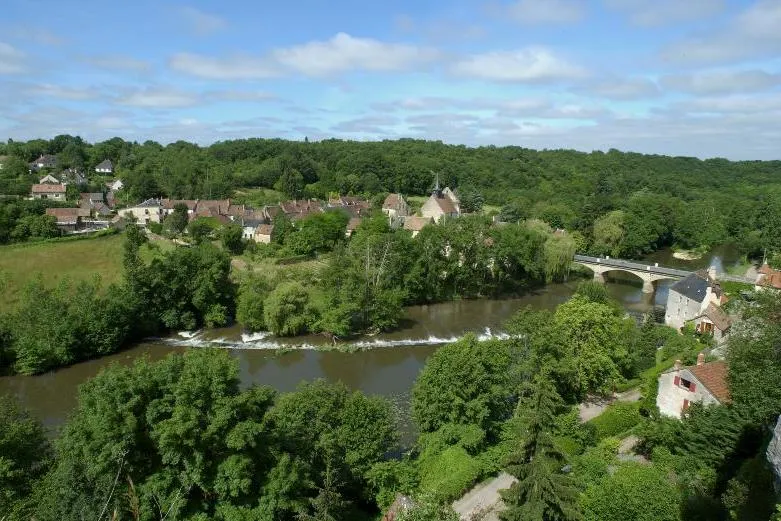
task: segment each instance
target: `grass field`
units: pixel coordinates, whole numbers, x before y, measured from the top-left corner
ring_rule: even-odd
[[[97,274],[105,287],[122,279],[122,267],[124,235],[120,234],[88,239],[70,241],[14,244],[0,247],[0,286],[4,298],[0,300],[0,310],[6,310],[15,306],[26,284],[40,274],[45,286],[54,287],[66,278],[74,282],[89,281]],[[148,262],[156,255],[173,247],[168,241],[155,241],[151,247],[146,246],[141,250],[142,258]]]

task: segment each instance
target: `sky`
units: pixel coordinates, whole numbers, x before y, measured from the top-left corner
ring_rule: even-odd
[[[286,1],[210,0],[108,2],[101,0],[4,0],[0,22],[0,139],[23,140],[69,133],[94,142],[112,137],[166,143],[182,139],[203,144],[243,137],[376,140],[412,137],[469,145],[515,145],[539,149],[620,150],[675,155],[737,159],[781,159],[781,0],[394,0],[290,0]]]

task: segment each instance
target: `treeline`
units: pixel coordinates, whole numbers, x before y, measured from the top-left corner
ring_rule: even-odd
[[[0,317],[0,370],[28,374],[37,374],[47,370],[115,352],[128,343],[169,330],[219,326],[229,323],[235,314],[234,286],[230,279],[230,256],[209,242],[190,248],[178,248],[165,253],[156,253],[150,263],[141,259],[140,250],[147,237],[135,225],[128,225],[126,235],[123,283],[102,287],[99,280],[75,285],[65,281],[56,288],[45,287],[40,280],[33,280],[26,288],[18,306]]]
[[[545,223],[531,222],[494,226],[487,217],[470,216],[447,220],[441,225],[424,227],[416,237],[404,230],[390,229],[386,216],[379,214],[364,220],[346,242],[344,238],[344,222],[334,227],[327,213],[305,219],[293,230],[277,220],[272,237],[281,244],[260,248],[267,254],[279,253],[279,248],[295,253],[334,250],[319,270],[279,270],[241,274],[237,312],[237,320],[250,330],[267,329],[278,335],[295,335],[307,332],[321,332],[340,337],[361,332],[383,331],[395,327],[403,314],[403,306],[443,301],[458,298],[474,298],[518,292],[561,276],[567,271],[576,248],[576,241],[573,237],[555,235]]]
[[[537,151],[518,147],[486,147],[472,148],[408,139],[368,143],[334,140],[309,143],[271,139],[249,139],[219,142],[205,148],[182,141],[163,146],[155,142],[133,143],[116,138],[92,145],[70,136],[59,136],[49,141],[10,142],[0,146],[0,155],[9,154],[10,168],[4,168],[0,177],[29,182],[25,165],[43,153],[57,154],[62,166],[91,166],[107,158],[113,160],[131,201],[162,195],[174,198],[230,197],[235,189],[245,187],[275,188],[292,198],[324,197],[333,192],[370,195],[396,191],[408,195],[428,195],[433,185],[433,172],[439,173],[441,182],[501,208],[502,216],[509,221],[532,218],[582,233],[589,252],[631,256],[672,245],[690,248],[734,241],[748,254],[760,253],[763,248],[781,252],[781,162],[709,160],[625,153],[617,151],[584,153],[568,150]]]
[[[341,384],[303,383],[295,393],[279,395],[265,386],[240,390],[237,362],[223,351],[195,350],[152,364],[140,360],[134,367],[112,367],[80,388],[79,406],[51,450],[39,426],[13,403],[0,401],[0,451],[8,455],[0,482],[0,516],[16,519],[112,518],[116,519],[315,520],[354,521],[376,519],[400,493],[410,496],[416,507],[398,516],[401,521],[449,521],[458,519],[447,505],[479,481],[504,468],[518,480],[503,496],[508,509],[499,516],[504,520],[679,521],[685,519],[769,519],[775,503],[771,474],[763,460],[768,429],[781,411],[779,337],[777,296],[747,310],[756,326],[750,333],[739,331],[729,349],[731,405],[692,408],[682,422],[661,419],[655,406],[655,379],[677,359],[692,364],[709,339],[688,333],[683,335],[648,321],[639,327],[606,297],[603,287],[584,282],[570,301],[551,312],[522,311],[507,324],[510,339],[479,342],[473,335],[435,351],[420,374],[412,390],[412,415],[420,434],[412,448],[399,457],[396,421],[389,401],[349,392]],[[580,422],[577,405],[585,396],[622,386],[629,379],[642,381],[643,401],[610,406],[602,415],[586,423]],[[648,461],[619,455],[619,440],[633,433],[640,435],[639,451]]]

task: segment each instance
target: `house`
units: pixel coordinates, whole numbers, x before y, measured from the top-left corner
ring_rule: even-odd
[[[728,337],[732,321],[722,308],[710,301],[705,309],[693,319],[689,321],[694,324],[695,329],[698,333],[711,335],[718,344],[722,343]]]
[[[198,202],[197,200],[180,200],[162,199],[161,201],[163,208],[163,212],[164,216],[167,216],[174,212],[176,205],[183,204],[187,206],[188,219],[192,219],[195,213],[197,208]]]
[[[57,159],[55,155],[44,154],[30,164],[31,170],[37,170],[45,168],[55,168],[57,164]]]
[[[92,216],[106,216],[110,214],[112,210],[109,204],[105,200],[103,193],[98,192],[96,193],[80,193],[80,208],[89,211]]]
[[[409,216],[404,219],[404,223],[403,228],[412,232],[412,238],[416,237],[421,230],[427,225],[431,224],[434,220],[430,217],[423,217]]]
[[[39,179],[39,184],[62,184],[59,179],[55,177],[50,174],[47,174],[47,175]]]
[[[296,200],[281,202],[279,203],[280,211],[292,220],[299,220],[316,213],[321,213],[325,210],[321,201],[311,200]]]
[[[260,243],[267,244],[271,243],[273,229],[273,225],[267,224],[262,224],[257,226],[255,230],[252,238],[255,242]]]
[[[151,223],[161,223],[164,217],[162,200],[153,198],[142,202],[137,205],[120,210],[118,213],[120,217],[136,221],[140,225],[145,226]]]
[[[52,216],[56,218],[56,224],[59,229],[64,232],[74,232],[82,227],[82,219],[90,217],[90,212],[81,208],[46,208],[46,216]]]
[[[350,215],[350,217],[360,217],[365,214],[371,206],[371,203],[367,200],[351,196],[340,196],[333,198],[329,198],[328,204],[328,208],[337,208],[341,209]]]
[[[727,300],[715,278],[715,269],[711,268],[708,272],[700,271],[694,273],[672,285],[669,291],[665,314],[665,324],[679,330],[688,322],[693,320],[702,315],[710,303],[720,306]]]
[[[76,169],[71,168],[64,170],[57,175],[63,184],[67,184],[69,183],[77,185],[86,184],[87,180],[83,173]]]
[[[107,182],[106,183],[107,188],[112,191],[117,191],[122,189],[124,185],[121,179],[115,179],[115,180]]]
[[[246,218],[242,218],[241,222],[242,230],[242,237],[247,240],[253,240],[257,229],[260,225],[264,225],[265,223],[262,219]]]
[[[388,195],[383,203],[382,210],[388,217],[391,224],[392,225],[400,223],[400,219],[409,215],[409,207],[406,201],[400,193],[394,193]]]
[[[45,199],[57,201],[66,201],[66,186],[62,184],[43,183],[31,185],[31,199]]]
[[[781,290],[781,271],[773,269],[765,262],[759,269],[755,284],[756,291],[772,289]]]
[[[430,197],[423,205],[420,212],[423,217],[432,219],[436,222],[440,222],[443,218],[456,217],[460,215],[460,203],[454,192],[447,187],[444,190],[440,189],[438,175],[436,185]]]
[[[704,353],[700,353],[695,366],[681,367],[680,361],[676,361],[675,366],[659,376],[657,398],[656,402],[661,414],[671,417],[680,418],[692,403],[715,404],[729,404],[730,396],[727,377],[728,373],[728,365],[723,361],[705,362]]]
[[[349,219],[348,223],[347,223],[345,235],[349,238],[358,227],[363,220],[359,217],[354,217]]]
[[[113,170],[114,171],[112,162],[108,159],[104,160],[95,167],[95,173],[108,174],[113,174]]]

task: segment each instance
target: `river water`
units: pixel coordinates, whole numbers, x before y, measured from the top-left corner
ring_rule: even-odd
[[[396,331],[352,342],[360,349],[354,352],[316,349],[328,346],[328,340],[319,336],[298,337],[294,339],[278,339],[262,335],[246,335],[237,327],[177,335],[167,339],[150,340],[122,352],[34,377],[14,376],[0,378],[0,393],[12,393],[50,428],[56,428],[64,422],[75,406],[78,386],[107,366],[114,364],[126,365],[143,356],[155,361],[169,354],[195,348],[216,347],[225,349],[238,360],[242,385],[265,384],[284,392],[294,390],[300,382],[321,378],[331,381],[341,381],[351,388],[388,397],[400,411],[407,411],[411,387],[429,355],[439,346],[472,332],[482,339],[501,336],[501,324],[526,305],[538,309],[552,309],[572,296],[579,279],[563,283],[551,284],[517,298],[497,300],[467,300],[407,308],[401,327]],[[658,281],[654,295],[642,293],[640,280],[628,274],[608,273],[607,289],[631,314],[640,314],[665,303],[670,281]],[[681,261],[673,258],[670,251],[657,252],[646,260],[666,266],[695,270],[713,264],[720,268],[738,262],[737,254],[729,248],[722,248],[697,261]],[[403,421],[409,415],[401,414]]]

